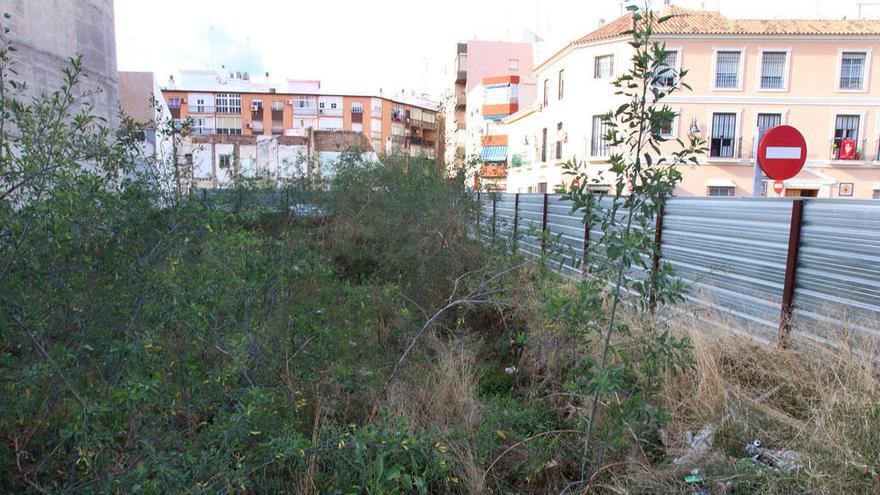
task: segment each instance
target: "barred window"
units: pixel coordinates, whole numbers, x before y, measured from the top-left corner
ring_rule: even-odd
[[[874,189],[872,193],[872,199],[880,199],[880,189]]]
[[[757,125],[759,134],[758,139],[758,143],[762,139],[765,133],[772,128],[781,124],[781,114],[775,113],[759,113],[757,117]]]
[[[762,57],[760,87],[763,89],[782,89],[784,86],[785,68],[787,52],[763,52]]]
[[[710,157],[727,158],[731,158],[735,156],[735,137],[736,113],[713,113],[711,141],[710,142]]]
[[[675,72],[678,61],[678,51],[667,51],[667,53],[662,64],[657,69],[657,76],[656,85],[659,87],[664,87],[668,88],[675,85]]]
[[[866,53],[862,52],[843,52],[841,58],[840,89],[862,89],[865,69],[866,57]]]
[[[716,55],[716,65],[715,88],[739,88],[739,73],[741,54],[739,51],[719,51]]]
[[[708,186],[707,196],[714,197],[730,197],[734,196],[734,187],[724,186]]]
[[[591,156],[602,157],[609,156],[610,152],[610,147],[606,138],[609,128],[602,115],[597,115],[592,117],[591,155]]]

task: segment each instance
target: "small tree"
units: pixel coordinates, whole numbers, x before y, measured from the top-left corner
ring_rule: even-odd
[[[599,318],[589,318],[581,330],[598,334],[601,351],[597,362],[590,367],[589,402],[581,477],[587,480],[602,461],[607,446],[615,441],[615,435],[652,420],[645,396],[659,384],[663,371],[676,368],[682,361],[688,345],[686,340],[675,339],[665,331],[651,333],[643,345],[640,360],[633,360],[631,350],[613,346],[615,334],[630,334],[630,327],[620,322],[619,308],[625,294],[638,294],[634,301],[637,308],[646,312],[651,299],[661,303],[678,301],[682,296],[684,287],[674,276],[673,268],[667,263],[652,267],[653,256],[659,248],[654,242],[654,219],[665,198],[670,195],[682,177],[676,166],[697,162],[697,156],[705,152],[701,138],[689,134],[687,141],[676,139],[679,149],[665,156],[661,147],[667,140],[661,133],[662,127],[676,117],[676,113],[661,101],[667,96],[689,86],[683,82],[686,70],[677,71],[666,63],[668,53],[664,44],[652,41],[654,28],[672,16],[659,17],[646,6],[642,9],[630,5],[633,28],[625,33],[631,37],[629,44],[634,49],[631,68],[612,83],[616,94],[629,100],[601,119],[609,130],[603,138],[614,151],[610,157],[610,172],[615,177],[609,205],[590,189],[600,179],[590,179],[582,163],[570,162],[565,165],[565,174],[576,177],[562,197],[573,201],[573,211],[581,212],[587,225],[601,225],[602,237],[594,244],[599,246],[596,263],[601,268],[594,271],[590,283],[584,285],[584,291],[606,286],[608,292],[594,297],[607,297],[609,306],[606,313]],[[605,432],[600,442],[595,439],[597,416],[601,399],[615,393],[617,399],[607,408]],[[632,386],[633,373],[645,379],[641,386]],[[609,364],[612,353],[617,357],[614,365]],[[592,456],[592,468],[587,470],[587,461]],[[585,252],[584,264],[591,261]],[[628,390],[621,398],[620,390]]]

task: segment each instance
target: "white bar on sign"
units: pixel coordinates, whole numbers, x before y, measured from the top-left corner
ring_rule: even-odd
[[[799,159],[802,151],[800,147],[766,147],[766,159]]]

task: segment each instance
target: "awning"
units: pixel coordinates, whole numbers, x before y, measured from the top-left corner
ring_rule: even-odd
[[[706,185],[710,187],[737,187],[734,181],[728,178],[714,178],[707,181]]]
[[[507,157],[507,146],[484,146],[480,155],[481,160],[485,162],[495,162],[506,161]]]

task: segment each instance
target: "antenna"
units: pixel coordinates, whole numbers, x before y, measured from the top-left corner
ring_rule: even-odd
[[[212,25],[210,29],[211,33],[211,71],[215,70],[215,60],[214,31],[214,26]]]

